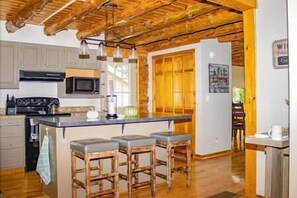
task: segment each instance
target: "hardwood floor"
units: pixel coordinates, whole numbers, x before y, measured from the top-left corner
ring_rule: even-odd
[[[239,194],[243,197],[245,180],[244,178],[245,162],[245,154],[243,150],[238,150],[237,145],[233,148],[235,152],[231,155],[203,161],[192,160],[191,166],[192,170],[191,175],[191,186],[187,188],[186,186],[184,174],[176,173],[174,179],[172,191],[167,192],[167,187],[165,183],[157,185],[157,191],[156,198],[205,198],[222,192],[227,191]],[[11,175],[2,175],[0,179],[2,191],[4,198],[23,198],[27,197],[34,198],[39,198],[44,197],[42,194],[42,187],[39,182],[39,178],[36,172],[30,172],[28,173],[18,173]],[[140,190],[133,191],[133,198],[139,198],[150,197],[150,192],[149,188],[139,189]],[[127,197],[126,193],[122,193],[119,197]]]

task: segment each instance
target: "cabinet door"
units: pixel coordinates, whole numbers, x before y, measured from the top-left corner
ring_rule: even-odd
[[[18,83],[18,64],[19,44],[12,42],[0,42],[0,88],[5,89],[5,88],[10,89],[15,89],[19,88]]]
[[[43,49],[43,65],[45,68],[45,70],[52,71],[60,71],[63,69],[62,58],[63,53],[61,47],[49,46],[44,46]]]
[[[64,48],[64,67],[67,68],[78,68],[83,66],[83,59],[79,59],[79,52],[78,48]]]
[[[22,44],[21,47],[21,69],[27,70],[31,70],[35,71],[42,70],[43,68],[41,54],[42,56],[41,45],[27,44]]]
[[[87,68],[94,69],[98,69],[100,64],[99,62],[101,62],[97,60],[97,54],[96,50],[90,50],[90,57],[91,58],[82,60],[85,61],[84,66]]]

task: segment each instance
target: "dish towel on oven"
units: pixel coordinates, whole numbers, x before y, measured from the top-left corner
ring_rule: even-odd
[[[51,182],[50,164],[49,159],[49,140],[48,135],[45,135],[43,140],[39,156],[38,158],[36,170],[39,174],[44,183],[47,185]]]

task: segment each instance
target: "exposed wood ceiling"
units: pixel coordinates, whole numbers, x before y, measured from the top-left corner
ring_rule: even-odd
[[[44,26],[44,33],[49,36],[53,36],[64,30],[70,29],[77,30],[77,38],[80,39],[93,36],[97,36],[103,33],[107,33],[108,40],[118,41],[132,43],[148,51],[154,51],[198,42],[202,39],[213,38],[217,38],[221,42],[232,42],[233,65],[244,65],[242,11],[255,7],[255,0],[150,0],[47,0],[7,0],[5,1],[0,1],[0,20],[7,21],[6,25],[7,31],[13,33],[27,24],[31,24]],[[116,7],[106,6],[107,5],[116,5]],[[108,14],[108,20],[105,19]]]

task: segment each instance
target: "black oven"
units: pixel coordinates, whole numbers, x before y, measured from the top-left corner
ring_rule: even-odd
[[[66,93],[69,94],[79,93],[86,94],[99,94],[100,90],[100,79],[98,78],[80,77],[69,77],[67,78],[66,79]]]
[[[36,169],[37,162],[39,155],[39,139],[40,141],[39,132],[39,125],[33,122],[33,119],[37,117],[45,117],[66,116],[70,116],[70,113],[57,113],[56,110],[59,106],[59,102],[58,98],[46,97],[27,97],[23,98],[16,98],[16,110],[17,114],[21,114],[25,115],[25,163],[26,161],[25,168],[26,171],[35,171]]]

